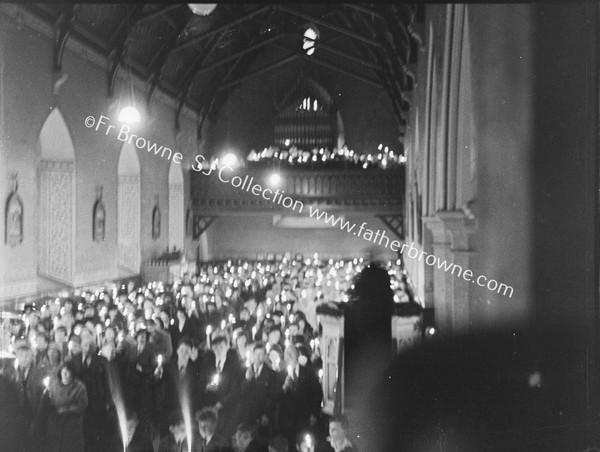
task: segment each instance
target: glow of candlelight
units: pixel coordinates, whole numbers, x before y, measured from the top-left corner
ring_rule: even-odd
[[[315,347],[315,341],[316,340],[312,339],[310,341],[310,347],[313,351]]]
[[[211,383],[215,386],[219,385],[220,379],[220,377],[218,373],[214,375]]]
[[[252,328],[252,339],[253,341],[257,333],[257,328],[258,327],[254,326]]]
[[[43,380],[43,384],[45,388],[49,388],[50,381],[50,377],[48,376],[46,376]]]
[[[312,438],[310,434],[306,434],[305,437],[305,441],[306,445],[308,448],[312,448],[313,444],[312,443]]]
[[[159,367],[161,367],[163,363],[163,356],[159,354],[157,357],[157,363]]]
[[[226,326],[226,322],[227,321],[223,320],[221,322],[221,330],[225,330]]]

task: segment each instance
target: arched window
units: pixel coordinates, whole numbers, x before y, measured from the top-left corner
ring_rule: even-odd
[[[119,267],[134,274],[140,274],[140,211],[141,207],[140,194],[140,166],[135,147],[131,144],[125,143],[122,148],[118,164],[118,246],[119,254],[118,259]]]
[[[41,130],[39,140],[41,153],[40,170],[40,219],[39,242],[39,273],[44,276],[60,282],[71,284],[73,280],[75,245],[74,211],[75,207],[75,174],[74,151],[70,134],[65,121],[58,108],[54,108],[46,120]]]
[[[169,248],[172,249],[175,247],[180,250],[183,250],[184,242],[184,231],[185,227],[184,222],[184,183],[181,165],[172,162],[170,167],[169,176],[169,217],[168,215],[169,228],[168,232],[169,238]]]

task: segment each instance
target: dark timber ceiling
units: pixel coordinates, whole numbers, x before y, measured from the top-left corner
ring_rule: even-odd
[[[405,113],[409,106],[405,93],[412,89],[414,81],[409,65],[415,62],[420,39],[414,30],[419,8],[409,4],[226,4],[221,2],[209,16],[195,16],[185,4],[29,4],[22,7],[54,26],[56,31],[54,70],[61,73],[63,47],[68,39],[74,38],[95,49],[107,58],[107,91],[112,96],[117,72],[125,69],[146,81],[148,102],[158,86],[177,101],[176,125],[184,104],[197,113],[202,122],[207,116],[214,118],[232,90],[247,80],[288,64],[316,65],[352,78],[358,83],[370,84],[385,90],[391,101],[398,124],[403,126]],[[307,57],[302,48],[304,31],[308,25],[314,26],[320,34],[315,53]]]

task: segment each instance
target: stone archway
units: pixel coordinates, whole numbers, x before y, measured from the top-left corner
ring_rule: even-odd
[[[40,275],[58,281],[70,284],[73,279],[73,266],[75,250],[75,155],[71,137],[64,119],[58,108],[54,108],[46,120],[41,130],[39,140],[41,153],[40,170],[40,219],[39,242],[39,262],[38,271]]]
[[[122,148],[118,164],[118,192],[117,196],[118,202],[118,261],[119,269],[130,273],[139,274],[141,261],[140,252],[140,218],[141,214],[140,171],[140,166],[135,147],[129,143],[125,143]]]

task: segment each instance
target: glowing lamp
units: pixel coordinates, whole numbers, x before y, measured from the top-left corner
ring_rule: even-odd
[[[133,124],[141,122],[141,116],[138,110],[134,107],[130,106],[126,106],[119,112],[118,119],[120,121],[129,124]]]
[[[232,153],[227,153],[222,159],[222,164],[226,166],[232,167],[236,165],[238,161],[236,155]]]
[[[192,4],[188,4],[188,6],[192,13],[199,16],[205,16],[209,15],[213,12],[217,5],[208,3],[204,4],[203,3],[197,4],[199,3],[196,3]]]
[[[274,187],[276,187],[280,185],[281,181],[281,176],[277,173],[273,173],[269,178],[269,184]]]

